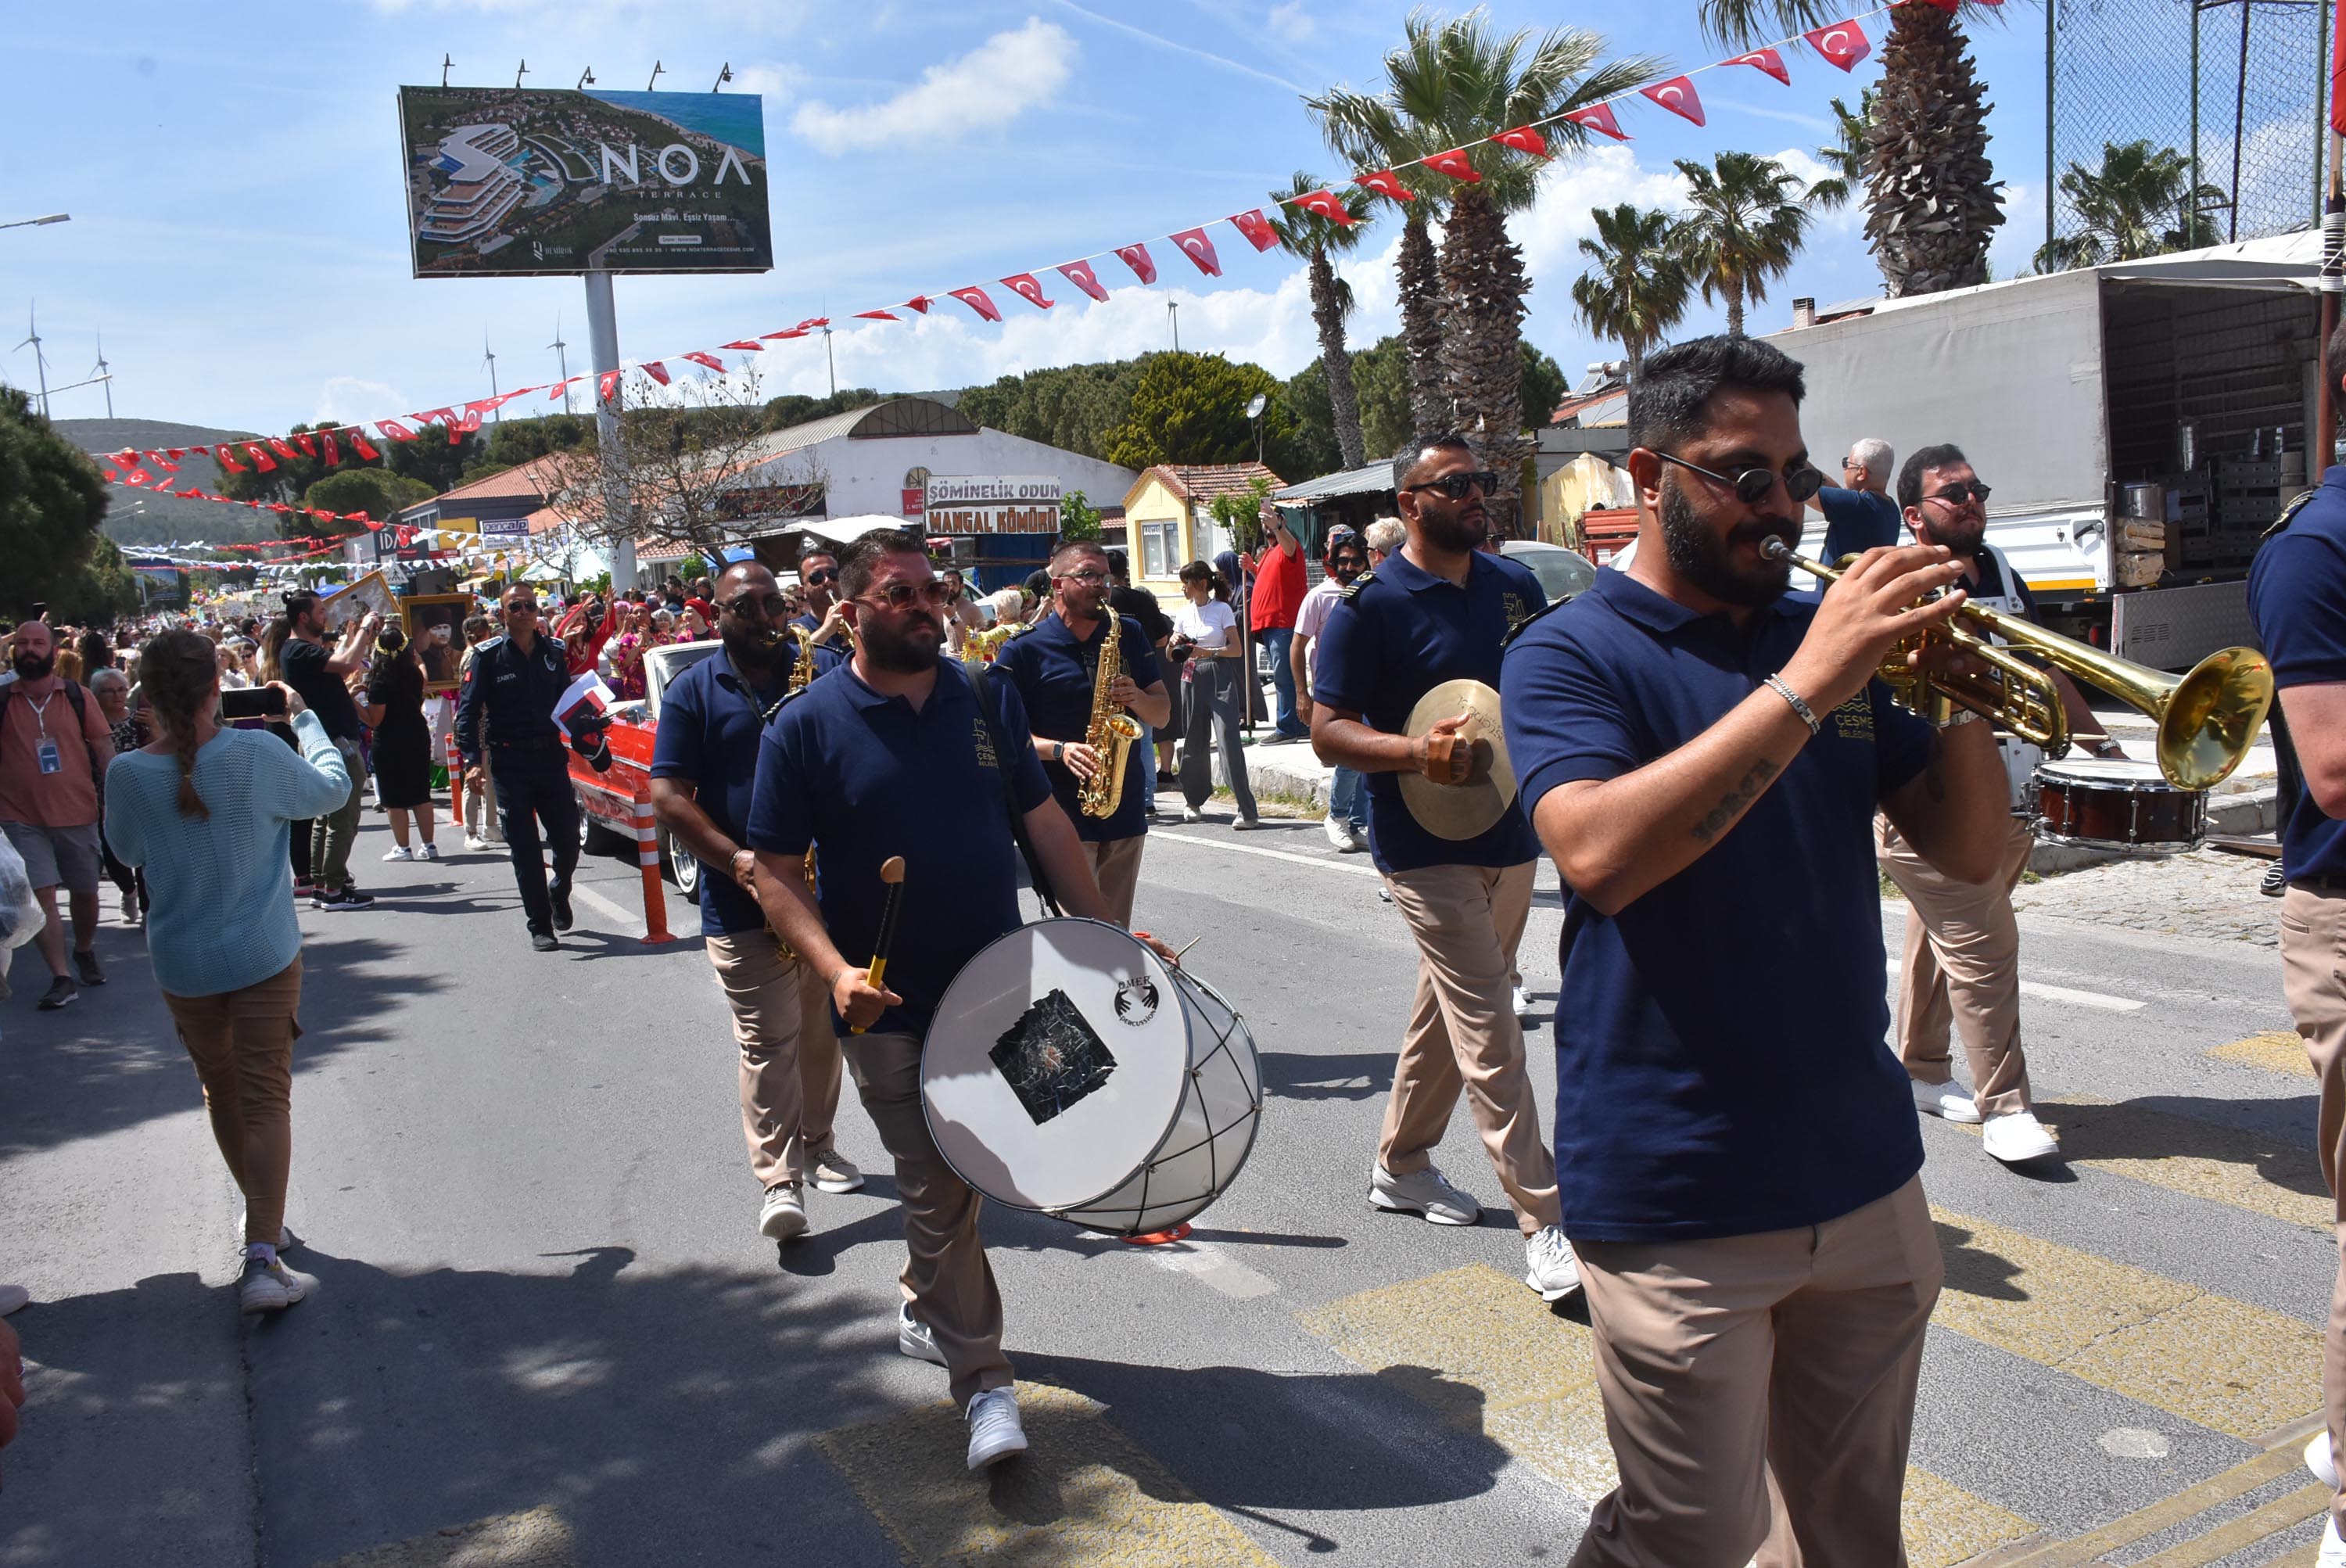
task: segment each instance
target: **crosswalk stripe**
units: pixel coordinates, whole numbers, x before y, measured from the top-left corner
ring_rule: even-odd
[[[2250,1494],[2302,1470],[2298,1451],[2307,1422],[2299,1422],[2279,1433],[2266,1433],[2267,1451],[2137,1511],[2067,1541],[2026,1550],[1995,1559],[1999,1568],[2086,1568],[2134,1543],[2168,1531],[2198,1515]],[[2234,1550],[2258,1538],[2252,1536],[2227,1550]]]
[[[1251,844],[1233,842],[1155,828],[1149,830],[1150,840],[1190,845],[1224,851],[1287,861],[1320,869],[1378,879],[1381,875],[1372,866],[1328,855],[1309,854]]]
[[[2131,1568],[2200,1568],[2269,1538],[2278,1532],[2316,1517],[2326,1510],[2333,1495],[2331,1489],[2317,1482],[2309,1484],[2268,1503],[2196,1539],[2186,1542],[2136,1563]]]
[[[2303,1414],[2320,1397],[2321,1335],[2313,1325],[1985,1221],[1934,1208],[1948,1272],[1933,1323],[2214,1430],[2249,1440]]]
[[[2295,1031],[2267,1031],[2210,1048],[2205,1054],[2213,1059],[2248,1066],[2292,1077],[2312,1080],[2315,1075],[2302,1039]]]

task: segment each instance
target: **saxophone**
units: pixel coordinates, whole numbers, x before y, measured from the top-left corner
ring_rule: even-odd
[[[1120,649],[1122,617],[1107,607],[1108,631],[1098,654],[1093,707],[1084,742],[1095,750],[1099,765],[1093,777],[1080,785],[1079,802],[1083,814],[1095,819],[1111,818],[1118,810],[1129,751],[1142,732],[1139,724],[1118,708],[1112,696],[1112,687],[1122,674]]]

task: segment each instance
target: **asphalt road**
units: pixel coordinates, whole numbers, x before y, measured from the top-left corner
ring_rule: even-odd
[[[382,901],[371,914],[301,914],[309,940],[291,1217],[321,1292],[274,1320],[241,1320],[231,1296],[239,1208],[142,957],[142,933],[107,921],[98,945],[116,982],[59,1015],[35,1013],[36,959],[20,956],[0,1021],[0,1277],[29,1285],[36,1303],[14,1318],[35,1367],[22,1438],[0,1461],[0,1564],[931,1563],[1507,1563],[1566,1558],[1610,1471],[1579,1307],[1551,1313],[1520,1282],[1522,1249],[1463,1113],[1442,1158],[1490,1207],[1481,1228],[1450,1230],[1371,1211],[1363,1187],[1415,961],[1363,858],[1331,854],[1314,824],[1160,829],[1148,850],[1136,922],[1196,947],[1188,960],[1247,1013],[1270,1095],[1254,1161],[1183,1247],[1143,1250],[996,1207],[985,1216],[1035,1450],[987,1484],[964,1479],[942,1373],[893,1349],[900,1230],[879,1143],[849,1090],[840,1143],[872,1176],[855,1196],[811,1195],[814,1234],[780,1250],[756,1236],[726,1013],[697,937],[645,946],[633,866],[592,858],[565,952],[532,953],[501,855],[379,866],[388,833],[370,811],[357,860]],[[1916,1568],[2027,1555],[2115,1524],[2077,1563],[2310,1563],[2314,1513],[2292,1446],[2319,1401],[2319,1337],[2334,1257],[2311,1142],[2315,1100],[2291,1041],[2271,949],[2027,916],[2025,1015],[2035,1087],[2071,1157],[2049,1175],[2005,1171],[1962,1128],[1923,1127],[1950,1272],[1925,1364],[1907,1513]],[[1558,905],[1546,868],[1523,964],[1535,993],[1553,996]],[[1785,986],[1882,983],[1825,955]],[[1554,1083],[1542,1024],[1531,1055],[1544,1105]]]

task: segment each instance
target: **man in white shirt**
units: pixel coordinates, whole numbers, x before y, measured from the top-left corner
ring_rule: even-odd
[[[1307,593],[1299,610],[1290,651],[1300,711],[1308,717],[1311,711],[1311,650],[1342,592],[1368,569],[1368,548],[1357,534],[1340,526],[1330,531],[1325,555],[1326,576]],[[1339,765],[1332,775],[1324,830],[1331,845],[1343,854],[1367,850],[1367,809],[1362,777],[1353,769]]]

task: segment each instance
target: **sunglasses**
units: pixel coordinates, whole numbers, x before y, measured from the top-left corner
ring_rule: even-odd
[[[1655,453],[1666,462],[1692,472],[1732,491],[1742,503],[1755,506],[1767,500],[1780,481],[1790,499],[1796,504],[1804,503],[1817,494],[1823,484],[1823,474],[1812,466],[1804,465],[1783,475],[1764,468],[1749,468],[1731,476],[1698,465],[1663,451]]]
[[[1056,580],[1072,582],[1086,585],[1094,585],[1108,581],[1108,575],[1095,568],[1064,574]]]
[[[761,596],[745,592],[718,607],[722,611],[747,619],[760,610],[769,616],[781,616],[787,615],[790,607],[789,600],[780,594]]]
[[[1960,505],[1971,499],[1975,499],[1984,506],[1992,493],[1989,485],[1976,480],[1967,482],[1959,482],[1940,492],[1923,498],[1939,501],[1951,505]]]
[[[819,568],[805,574],[805,581],[811,585],[824,585],[836,580],[839,575],[838,570],[833,568]]]
[[[1499,476],[1492,471],[1469,471],[1454,473],[1433,481],[1403,487],[1405,492],[1438,490],[1454,501],[1464,501],[1471,491],[1478,491],[1487,498],[1496,487]]]
[[[917,602],[931,607],[941,607],[951,602],[951,589],[942,582],[931,581],[924,583],[895,583],[875,591],[872,596],[892,610],[903,611]]]
[[[505,613],[509,616],[518,614],[533,616],[539,615],[539,606],[532,602],[521,601],[507,605]]]

